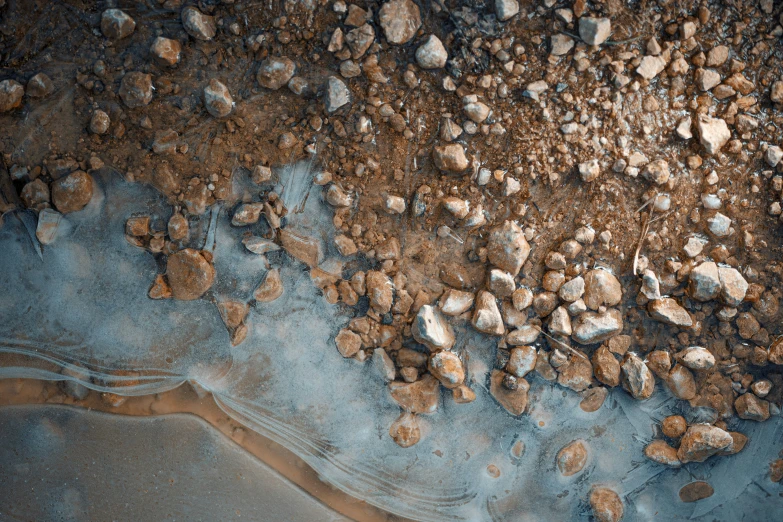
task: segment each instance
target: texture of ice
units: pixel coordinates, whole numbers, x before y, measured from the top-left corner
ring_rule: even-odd
[[[124,394],[143,394],[172,388],[192,379],[210,392],[230,416],[294,451],[329,482],[348,493],[391,512],[417,520],[588,520],[588,490],[596,483],[614,488],[624,498],[626,520],[729,520],[757,512],[783,509],[779,488],[765,476],[781,445],[781,422],[777,417],[763,424],[733,420],[730,427],[751,437],[744,451],[735,456],[715,458],[674,470],[644,460],[642,449],[654,436],[657,422],[676,411],[691,419],[697,415],[659,386],[650,401],[636,402],[620,389],[612,390],[604,406],[595,413],[582,412],[578,395],[531,375],[530,412],[516,419],[505,412],[488,394],[488,374],[494,355],[492,340],[458,324],[455,350],[469,352],[469,382],[478,395],[475,402],[459,406],[444,392],[437,413],[421,417],[422,442],[406,450],[394,444],[387,431],[400,412],[372,366],[341,357],[332,341],[352,310],[328,304],[311,281],[306,267],[282,251],[267,254],[270,265],[280,269],[286,291],[276,301],[256,305],[248,316],[248,339],[233,349],[213,302],[223,299],[248,300],[267,269],[261,258],[243,249],[240,230],[230,227],[227,210],[215,208],[198,222],[192,222],[194,247],[213,249],[218,281],[205,298],[195,301],[150,301],[146,293],[156,274],[163,270],[150,254],[129,244],[123,236],[125,218],[136,212],[151,214],[162,224],[172,211],[152,189],[123,181],[115,172],[96,175],[98,194],[85,211],[65,216],[68,231],[39,253],[23,222],[8,215],[0,232],[0,352],[6,352],[0,376],[63,379],[59,367],[87,367],[89,377],[80,381],[90,388]],[[323,240],[326,264],[337,271],[343,262],[333,245],[330,214],[322,201],[321,188],[310,185],[308,169],[290,168],[275,174],[288,204],[303,211],[288,215],[288,225]],[[590,454],[583,472],[562,478],[554,460],[561,447],[576,439],[584,440]],[[680,487],[695,479],[708,480],[716,490],[712,497],[694,504],[682,504],[677,495]],[[516,458],[511,447],[518,441],[525,443],[525,454]]]
[[[0,430],[4,436],[0,449],[0,520],[80,521],[85,520],[147,521],[180,520],[226,521],[231,520],[306,520],[332,522],[348,520],[318,502],[257,459],[250,458],[239,448],[198,417],[180,414],[149,418],[118,416],[75,408],[51,406],[16,406],[0,409]]]

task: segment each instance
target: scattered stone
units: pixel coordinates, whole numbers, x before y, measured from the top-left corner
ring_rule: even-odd
[[[109,116],[107,113],[101,110],[95,110],[92,115],[89,125],[89,131],[95,134],[102,135],[108,132],[111,124]]]
[[[575,440],[563,447],[558,453],[556,458],[556,462],[558,469],[563,476],[571,476],[581,471],[587,463],[588,453],[583,441],[579,440]]]
[[[151,101],[153,97],[152,75],[139,72],[129,72],[124,75],[122,79],[119,91],[119,95],[127,107],[132,108],[136,108],[148,105]]]
[[[710,155],[714,155],[718,153],[722,147],[726,144],[731,137],[731,133],[725,121],[719,118],[715,118],[705,115],[700,115],[697,121],[697,127],[699,134],[700,142],[705,149],[706,153]]]
[[[437,409],[440,395],[439,390],[439,381],[435,379],[432,375],[426,374],[421,379],[412,383],[404,383],[396,381],[389,383],[389,388],[392,399],[404,410],[411,413],[420,414],[429,414],[434,413]]]
[[[601,487],[593,487],[591,490],[589,500],[595,522],[618,522],[623,518],[624,510],[622,501],[617,493],[609,488]]]
[[[330,76],[327,81],[327,85],[325,99],[325,104],[327,112],[333,112],[346,105],[351,102],[351,94],[344,82],[335,76]]]
[[[579,21],[579,35],[582,40],[589,45],[594,46],[598,46],[602,44],[609,38],[611,31],[611,21],[607,18],[582,17]]]
[[[664,440],[654,440],[644,448],[644,453],[645,457],[654,462],[678,469],[682,464],[677,456],[677,450],[669,445]]]
[[[108,38],[117,40],[131,35],[135,29],[136,25],[135,21],[128,15],[120,9],[108,9],[103,12],[101,19],[101,32]]]
[[[647,164],[642,171],[642,176],[646,179],[658,185],[662,185],[668,182],[670,178],[670,172],[668,162],[662,159],[658,159]]]
[[[487,248],[487,252],[488,258],[491,263],[509,273],[513,276],[517,275],[527,259],[530,252],[530,247],[520,227],[514,221],[505,221],[503,224],[493,229],[490,233]]]
[[[600,166],[597,159],[593,159],[586,162],[580,163],[578,168],[582,181],[587,182],[591,182],[598,178],[600,171]]]
[[[574,42],[572,38],[564,34],[555,34],[550,37],[551,48],[550,53],[555,56],[564,56],[574,48]]]
[[[412,446],[419,442],[421,434],[417,419],[414,414],[407,412],[403,412],[391,426],[389,430],[389,434],[397,445],[403,448],[407,448]]]
[[[323,261],[323,249],[320,240],[314,236],[309,236],[299,231],[295,231],[290,227],[280,230],[279,236],[283,249],[290,255],[311,268],[316,267]]]
[[[582,393],[582,399],[580,402],[580,409],[588,414],[596,411],[601,408],[609,393],[607,387],[596,387],[594,388],[589,388]]]
[[[616,277],[608,271],[601,269],[595,269],[590,271],[586,274],[584,279],[585,283],[584,301],[588,308],[593,310],[597,310],[602,306],[614,306],[620,303],[622,296],[622,288],[620,283]]]
[[[701,301],[708,301],[716,298],[720,294],[721,286],[717,264],[713,262],[704,262],[692,269],[689,278],[689,291],[692,298]]]
[[[412,39],[421,26],[421,20],[419,7],[415,3],[410,0],[391,0],[383,5],[378,14],[378,20],[389,43],[399,45],[406,43]]]
[[[695,502],[712,496],[714,492],[713,488],[709,483],[702,481],[695,481],[684,486],[680,489],[679,494],[681,501],[686,503]]]
[[[510,274],[501,270],[492,268],[490,271],[487,284],[489,291],[499,298],[505,298],[511,296],[516,287],[513,276]]]
[[[614,387],[620,384],[620,377],[621,369],[620,364],[608,348],[602,344],[594,353],[592,357],[593,372],[597,380],[610,387]]]
[[[443,68],[446,64],[448,56],[447,52],[440,39],[434,35],[430,35],[424,43],[416,51],[415,55],[418,65],[424,69],[434,69]]]
[[[448,350],[454,345],[455,337],[453,330],[446,320],[434,306],[429,305],[425,305],[420,308],[411,327],[411,331],[416,341],[427,346],[431,351]]]
[[[675,357],[683,365],[692,370],[707,370],[712,368],[715,364],[715,359],[712,353],[705,348],[698,346],[692,346],[678,353]]]
[[[648,312],[652,318],[663,323],[683,327],[689,327],[693,325],[693,320],[688,312],[682,307],[672,298],[663,298],[655,300],[649,302],[648,307]]]
[[[693,136],[691,129],[692,125],[692,121],[690,116],[688,116],[679,121],[676,131],[677,135],[682,139],[687,140],[692,138]]]
[[[232,111],[234,102],[232,97],[225,85],[213,77],[204,89],[204,100],[205,106],[209,114],[217,118],[223,118],[229,115]]]
[[[286,85],[291,79],[295,73],[296,67],[293,61],[286,57],[269,57],[261,63],[257,75],[257,81],[262,87],[273,90],[277,90]]]
[[[672,415],[674,416],[669,416],[663,419],[661,426],[664,435],[670,438],[677,439],[683,436],[687,429],[687,424],[685,418],[679,415]]]
[[[695,380],[691,371],[682,364],[675,364],[673,368],[663,377],[663,380],[673,395],[678,398],[684,400],[690,400],[695,398],[697,393]]]
[[[503,322],[502,317],[498,308],[495,296],[489,292],[483,290],[478,293],[475,303],[475,309],[472,321],[473,326],[479,331],[485,333],[493,335],[502,335],[506,332]]]
[[[690,462],[702,462],[711,456],[714,455],[730,446],[733,440],[730,434],[719,428],[705,424],[696,424],[689,427],[687,431],[681,440],[677,455],[680,461],[684,464]]]
[[[94,182],[92,177],[83,171],[79,170],[68,175],[53,182],[51,186],[51,194],[53,204],[60,213],[65,214],[82,210],[89,203],[92,198],[94,190]]]
[[[179,41],[162,37],[156,37],[150,48],[150,52],[157,64],[164,67],[170,67],[180,63],[181,45]]]
[[[7,80],[0,81],[0,113],[10,111],[21,106],[22,100],[25,93],[22,85],[14,80],[7,79]]]
[[[257,302],[266,303],[271,302],[282,296],[284,289],[279,270],[280,269],[274,268],[267,272],[261,284],[255,289],[253,296]]]
[[[382,315],[388,313],[391,309],[393,298],[393,285],[391,279],[383,273],[378,271],[368,271],[366,275],[366,284],[367,294],[370,300],[370,304],[375,311]]]
[[[573,325],[572,339],[580,344],[592,344],[602,342],[619,333],[623,327],[622,315],[617,309],[608,309],[604,312],[585,312],[578,316]]]
[[[462,362],[456,354],[447,350],[443,350],[432,355],[429,360],[428,367],[431,374],[440,381],[443,386],[448,389],[452,389],[461,385],[465,378],[465,372]]]
[[[461,173],[467,169],[469,165],[463,145],[453,143],[451,144],[436,146],[433,149],[433,160],[437,168],[447,173]]]
[[[633,353],[628,352],[623,359],[622,368],[622,380],[623,386],[636,400],[646,400],[654,393],[655,381],[654,376],[642,359]]]
[[[458,316],[470,309],[474,302],[474,295],[473,293],[452,289],[447,289],[441,298],[439,304],[442,312],[449,316]]]
[[[217,30],[217,26],[214,17],[203,14],[199,9],[193,6],[186,6],[181,13],[181,20],[184,28],[188,35],[198,40],[208,41],[214,38]]]
[[[361,337],[357,334],[347,329],[341,329],[335,338],[335,343],[338,350],[343,357],[348,358],[353,357],[358,353],[361,348]]]
[[[60,213],[48,208],[45,208],[38,213],[38,221],[35,236],[42,245],[48,245],[54,242],[57,236],[62,218]]]
[[[510,19],[516,15],[519,11],[519,5],[517,0],[495,0],[495,9],[496,15],[499,21],[506,21]]]
[[[717,237],[725,237],[731,234],[731,219],[723,214],[719,212],[707,219],[707,222],[709,231]]]
[[[499,370],[493,370],[490,377],[490,393],[506,411],[515,416],[523,415],[527,407],[528,399],[529,383],[523,378],[516,378],[516,389],[510,389],[503,384],[504,378],[509,375]]]
[[[736,307],[740,305],[744,300],[748,290],[749,286],[744,277],[734,268],[722,266],[718,268],[718,273],[721,285],[720,296],[723,301],[727,306]]]
[[[666,65],[666,61],[660,56],[646,56],[642,58],[639,66],[637,68],[635,72],[648,81],[654,78],[663,71]]]
[[[776,167],[780,162],[783,157],[783,149],[778,146],[769,146],[765,154],[765,160],[770,167]]]
[[[734,403],[734,406],[738,416],[742,419],[762,422],[768,419],[770,415],[770,406],[768,401],[758,398],[754,393],[745,393],[737,398]]]
[[[198,250],[187,248],[172,254],[168,257],[166,275],[169,284],[171,288],[173,297],[180,300],[195,300],[202,296],[214,283],[215,271],[210,261]]]
[[[591,385],[593,377],[592,365],[587,359],[574,355],[564,364],[559,367],[559,372],[557,381],[559,385],[573,390],[577,392],[581,392],[585,390]]]

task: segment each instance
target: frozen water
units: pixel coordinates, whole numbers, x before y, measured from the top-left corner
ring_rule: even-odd
[[[0,351],[5,352],[0,377],[33,377],[61,380],[60,367],[87,367],[87,378],[69,377],[91,388],[125,394],[142,394],[169,389],[191,379],[212,393],[220,406],[232,417],[294,451],[328,481],[344,491],[391,512],[417,520],[559,520],[588,518],[587,494],[593,484],[612,486],[624,498],[627,520],[728,520],[783,507],[778,487],[765,476],[782,443],[779,418],[760,424],[735,420],[731,427],[751,437],[743,453],[671,470],[644,460],[642,449],[655,435],[655,424],[672,412],[695,416],[660,387],[649,402],[636,402],[621,390],[613,390],[603,407],[593,414],[581,411],[578,395],[531,375],[531,410],[520,418],[511,417],[489,396],[487,380],[494,352],[491,340],[457,324],[458,347],[469,356],[469,378],[478,400],[457,406],[445,392],[436,414],[421,417],[422,441],[408,450],[395,445],[387,431],[400,412],[372,366],[339,356],[332,338],[347,321],[350,310],[328,303],[312,283],[306,266],[281,251],[267,254],[270,265],[280,269],[286,292],[274,302],[257,304],[248,315],[248,339],[233,349],[214,303],[224,299],[248,300],[267,269],[262,257],[247,252],[241,244],[242,231],[230,226],[227,210],[215,208],[193,225],[192,247],[213,249],[219,281],[203,299],[195,301],[150,301],[146,291],[161,268],[152,255],[127,243],[123,234],[125,219],[136,211],[152,214],[156,223],[165,223],[172,211],[152,189],[125,181],[108,171],[95,177],[101,193],[83,212],[66,215],[66,227],[54,243],[37,250],[22,221],[8,216],[0,234]],[[298,166],[277,173],[278,189],[290,207],[303,210],[289,215],[288,225],[324,241],[326,265],[338,273],[343,262],[333,246],[331,219],[309,169]],[[583,472],[563,478],[555,468],[555,454],[575,438],[584,440],[590,456]],[[683,504],[676,495],[681,486],[697,478],[710,481],[716,495],[695,504]],[[519,459],[510,451],[516,441],[523,441],[526,451]]]

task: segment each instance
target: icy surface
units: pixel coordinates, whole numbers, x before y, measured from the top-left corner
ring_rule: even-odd
[[[318,502],[260,461],[248,457],[241,449],[214,430],[209,424],[190,414],[150,418],[118,416],[79,409],[53,406],[0,408],[0,430],[3,434],[3,443],[0,447],[0,520],[115,520],[119,521],[206,520],[285,520],[342,521],[347,520]]]
[[[387,431],[400,412],[373,366],[340,357],[332,338],[347,321],[350,310],[327,304],[305,267],[282,251],[266,255],[271,266],[280,268],[286,290],[281,298],[250,309],[248,338],[234,349],[213,303],[224,299],[248,300],[267,269],[262,257],[247,252],[241,244],[241,231],[231,227],[226,210],[215,208],[193,227],[192,247],[213,249],[219,281],[201,301],[151,301],[146,293],[156,274],[164,270],[150,254],[127,243],[123,234],[125,219],[135,212],[150,213],[164,225],[172,211],[151,188],[127,183],[109,172],[96,176],[100,193],[85,211],[65,216],[66,226],[53,244],[41,248],[41,257],[23,222],[8,215],[0,232],[0,351],[26,356],[0,368],[0,375],[62,379],[57,367],[79,365],[89,368],[88,387],[126,394],[142,394],[170,388],[192,379],[211,392],[227,414],[296,452],[326,480],[349,493],[392,512],[417,520],[588,520],[587,492],[594,483],[612,487],[624,498],[626,520],[727,520],[783,508],[778,486],[767,479],[768,464],[777,456],[783,436],[778,418],[760,424],[735,420],[731,427],[751,437],[743,453],[671,470],[644,460],[642,450],[663,417],[675,412],[695,416],[659,386],[651,400],[639,403],[617,388],[596,413],[582,412],[578,395],[531,375],[531,411],[519,418],[510,417],[488,394],[488,373],[495,353],[490,340],[458,324],[456,350],[469,352],[469,378],[478,400],[459,406],[444,392],[437,413],[421,417],[422,441],[408,450],[396,446]],[[289,215],[289,225],[324,241],[326,267],[339,273],[342,262],[333,245],[330,215],[308,169],[291,168],[276,174],[286,203],[303,211]],[[563,478],[555,467],[555,454],[574,439],[584,440],[590,456],[583,472]],[[715,489],[713,497],[694,504],[682,504],[677,495],[680,487],[695,479],[708,480]],[[511,446],[522,440],[526,449],[520,458],[514,456]],[[136,372],[118,376],[117,370]]]

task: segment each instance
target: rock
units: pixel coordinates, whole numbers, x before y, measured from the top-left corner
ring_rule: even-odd
[[[348,32],[345,37],[345,42],[351,51],[352,59],[358,59],[363,56],[375,40],[375,33],[373,27],[369,24],[366,23],[361,26]]]
[[[574,42],[572,38],[564,34],[555,34],[550,37],[551,48],[550,53],[555,56],[564,56],[574,48]]]
[[[714,155],[718,153],[722,147],[726,144],[731,137],[731,133],[725,121],[719,118],[715,118],[705,115],[699,115],[697,122],[697,127],[699,134],[700,142],[705,149],[706,153],[710,155]]]
[[[277,90],[287,84],[293,76],[296,70],[296,67],[293,61],[286,57],[269,57],[261,63],[257,75],[257,81],[262,87],[273,90]]]
[[[326,192],[326,201],[331,205],[335,207],[342,208],[350,207],[353,203],[353,197],[348,194],[339,186],[335,184],[329,186]]]
[[[150,52],[157,64],[164,67],[169,66],[173,66],[179,63],[181,51],[181,45],[179,41],[162,37],[156,37],[150,48]]]
[[[504,386],[503,381],[507,374],[498,370],[493,370],[490,377],[490,393],[502,407],[512,415],[517,416],[522,415],[527,408],[528,400],[529,383],[523,378],[516,379],[516,389],[510,389]]]
[[[432,154],[434,162],[437,168],[447,173],[462,173],[468,168],[469,162],[465,154],[465,151],[462,145],[454,143],[450,144],[435,146]]]
[[[437,409],[440,395],[439,390],[439,383],[432,375],[426,374],[421,379],[412,383],[402,383],[397,381],[389,383],[389,388],[392,399],[404,410],[411,413],[422,414],[427,414],[434,413]]]
[[[704,347],[696,346],[692,346],[678,353],[675,357],[683,365],[692,370],[707,370],[712,368],[715,364],[715,359],[711,352]]]
[[[516,277],[522,267],[526,261],[530,252],[530,247],[520,227],[514,221],[505,221],[502,225],[495,227],[490,233],[487,245],[487,255],[490,262],[496,266]]]
[[[579,21],[579,35],[582,40],[589,45],[596,46],[603,44],[609,38],[611,31],[611,21],[607,18],[582,17]]]
[[[217,118],[222,118],[228,116],[231,112],[233,108],[233,99],[226,86],[218,80],[213,78],[204,89],[204,100],[205,106],[209,114]]]
[[[592,360],[593,372],[597,380],[610,387],[614,387],[620,384],[620,377],[621,369],[620,364],[611,352],[606,346],[602,345],[593,353]]]
[[[683,327],[689,327],[693,325],[693,321],[689,313],[672,298],[663,298],[648,302],[648,312],[652,318],[663,323]]]
[[[255,289],[253,296],[256,301],[264,303],[271,302],[282,296],[284,289],[279,270],[280,269],[274,268],[267,272],[261,284]]]
[[[728,58],[729,52],[729,48],[724,45],[718,45],[709,50],[706,56],[706,61],[705,65],[709,67],[714,67],[719,66],[724,64]]]
[[[695,380],[691,371],[682,364],[676,364],[663,379],[664,382],[675,397],[684,400],[690,400],[696,398],[696,385]]]
[[[214,17],[203,14],[199,9],[193,6],[186,6],[181,13],[181,20],[186,33],[197,40],[208,41],[214,38],[216,34],[217,28]]]
[[[419,7],[412,0],[391,0],[383,5],[378,14],[378,20],[389,43],[398,45],[406,43],[412,39],[421,26],[421,20]]]
[[[416,341],[427,346],[431,351],[448,350],[454,345],[455,337],[453,330],[441,313],[433,306],[429,305],[425,305],[420,308],[418,313],[411,326],[411,331]]]
[[[511,296],[515,289],[515,283],[512,275],[499,269],[491,269],[489,275],[487,284],[489,291],[501,299]]]
[[[132,18],[120,9],[107,9],[102,13],[101,22],[101,31],[105,37],[116,40],[124,38],[131,35],[135,31],[136,23]]]
[[[541,331],[537,327],[528,324],[529,325],[523,325],[512,331],[507,335],[506,340],[507,343],[512,346],[528,345],[536,341]]]
[[[447,52],[440,39],[434,35],[430,35],[424,43],[416,51],[415,55],[417,63],[424,69],[432,69],[443,68],[446,64],[448,56]]]
[[[682,464],[677,457],[677,450],[662,440],[654,440],[645,447],[644,452],[645,457],[654,462],[675,468],[679,468]]]
[[[745,393],[737,398],[734,403],[734,406],[738,416],[742,419],[762,422],[768,419],[770,415],[770,406],[768,401],[759,398],[752,393]]]
[[[378,271],[368,271],[366,277],[366,282],[367,294],[370,300],[370,304],[375,311],[382,315],[388,313],[391,309],[393,298],[393,285],[391,279],[383,273]]]
[[[94,189],[94,182],[92,177],[83,171],[79,170],[68,175],[53,182],[51,186],[51,194],[53,204],[60,213],[65,214],[82,210],[90,201],[93,195]]]
[[[50,195],[49,186],[40,179],[36,179],[26,184],[25,185],[20,193],[20,197],[25,206],[25,207],[36,210],[41,210],[48,206],[50,199]]]
[[[676,131],[677,135],[682,139],[687,140],[693,137],[691,129],[692,125],[692,121],[690,116],[688,116],[679,121]]]
[[[42,245],[47,245],[53,243],[57,236],[57,234],[62,217],[60,213],[48,208],[44,208],[39,213],[35,236]]]
[[[602,487],[593,487],[591,490],[589,500],[595,522],[619,522],[623,517],[624,510],[622,501],[617,493],[610,489]]]
[[[778,365],[783,365],[783,338],[780,338],[771,344],[768,350],[768,359],[770,363]]]
[[[8,112],[16,108],[20,107],[25,92],[23,86],[14,80],[7,79],[0,82],[0,113],[4,112]]]
[[[666,61],[660,56],[646,56],[642,58],[639,66],[637,67],[636,72],[638,74],[648,81],[654,78],[663,71],[666,65]]]
[[[28,80],[25,92],[29,97],[36,98],[41,98],[47,96],[53,92],[54,88],[52,80],[44,73],[38,73]]]
[[[644,271],[642,278],[642,285],[639,292],[648,299],[652,300],[661,299],[660,285],[657,277],[654,272],[648,269]]]
[[[558,469],[563,476],[571,476],[581,471],[587,462],[588,452],[582,440],[575,440],[563,447],[558,453],[556,458],[556,462]]]
[[[325,97],[325,104],[327,112],[332,113],[351,102],[351,94],[344,82],[335,76],[330,76],[327,81],[327,85]]]
[[[347,329],[341,329],[335,338],[335,343],[338,350],[343,357],[348,358],[355,356],[361,348],[361,337],[357,334]]]
[[[491,110],[484,102],[472,102],[466,104],[463,108],[466,115],[475,123],[482,123],[489,117]],[[506,178],[506,181],[510,179],[512,178]]]
[[[399,215],[404,213],[406,209],[406,204],[405,200],[401,197],[392,195],[387,195],[385,201],[384,206],[387,211],[391,214],[395,214]]]
[[[602,306],[614,306],[620,303],[622,296],[622,288],[620,283],[616,277],[608,271],[600,269],[595,269],[588,272],[585,276],[585,284],[584,301],[588,308],[595,310]]]
[[[577,392],[581,392],[585,390],[590,386],[593,376],[592,366],[588,360],[574,355],[565,364],[560,367],[557,381],[559,385],[573,390]]]
[[[279,236],[283,249],[290,255],[311,268],[316,267],[323,261],[323,249],[320,240],[314,236],[308,236],[301,232],[293,230],[289,227],[281,230]]]
[[[452,396],[455,403],[460,404],[464,404],[472,402],[476,399],[476,395],[474,391],[464,384],[452,389]]]
[[[127,219],[125,226],[125,233],[130,236],[135,237],[144,237],[150,234],[150,216],[134,216]]]
[[[419,442],[421,435],[419,426],[415,415],[408,412],[403,412],[392,424],[389,430],[389,434],[396,444],[403,448],[407,448],[412,446]]]
[[[441,297],[439,303],[442,312],[447,315],[452,316],[458,316],[470,309],[474,301],[474,295],[473,293],[452,289],[447,289]]]
[[[727,306],[736,307],[740,305],[744,300],[748,290],[749,286],[747,282],[741,274],[734,268],[722,266],[718,268],[718,273],[721,285],[720,296],[723,301]]]
[[[707,219],[708,230],[717,237],[726,237],[732,232],[731,225],[732,222],[730,218],[719,212]]]
[[[597,159],[593,159],[586,162],[580,163],[578,168],[582,181],[587,182],[591,182],[597,179],[600,173],[600,167],[599,163]]]
[[[669,438],[678,439],[687,431],[687,424],[685,418],[679,415],[672,415],[674,416],[669,416],[663,419],[661,426],[663,434]]]
[[[770,167],[776,167],[783,157],[783,149],[778,146],[769,146],[765,154],[765,160]]]
[[[708,301],[714,299],[720,294],[721,288],[717,264],[713,262],[705,262],[693,268],[689,276],[689,291],[692,298],[701,301]]]
[[[580,276],[578,276],[563,284],[558,291],[558,295],[561,300],[567,303],[572,303],[578,300],[583,296],[585,289],[585,280]]]
[[[720,74],[713,70],[700,68],[696,70],[695,77],[695,82],[698,88],[703,92],[709,91],[721,83],[721,79]]]
[[[732,437],[733,441],[731,445],[724,450],[717,454],[723,456],[732,455],[738,453],[743,450],[748,441],[748,437],[741,433],[737,432],[728,432]]]
[[[171,288],[173,297],[180,300],[195,300],[202,296],[214,283],[215,271],[210,261],[208,261],[200,251],[190,248],[186,248],[168,256],[166,276]]]
[[[396,376],[396,369],[393,361],[383,348],[375,348],[372,357],[372,363],[378,373],[385,382],[390,382],[394,380]]]
[[[670,177],[670,172],[668,162],[662,159],[658,159],[651,162],[646,165],[645,166],[641,173],[644,178],[658,185],[662,185],[668,182]]]
[[[429,360],[428,367],[431,374],[440,381],[443,386],[448,389],[452,389],[461,385],[465,378],[465,372],[462,362],[457,355],[449,351],[443,350],[432,355]]]
[[[119,95],[127,107],[132,108],[142,107],[149,104],[153,97],[152,75],[139,72],[131,72],[125,74],[122,79],[119,91]]]
[[[687,431],[681,440],[677,455],[680,461],[684,464],[690,462],[702,462],[711,456],[725,449],[731,445],[733,440],[730,434],[719,428],[705,424],[696,424],[689,427]]]
[[[702,481],[695,481],[684,486],[680,489],[679,494],[681,501],[687,503],[694,502],[713,496],[714,490],[709,483]]]
[[[535,348],[528,346],[521,346],[512,349],[510,352],[509,360],[506,366],[506,371],[512,375],[518,378],[524,377],[535,368],[537,360],[537,354]]]
[[[155,132],[154,140],[152,144],[152,150],[157,154],[174,154],[179,143],[179,135],[172,129],[162,129]]]
[[[579,405],[581,410],[587,413],[591,413],[599,410],[607,398],[609,393],[607,387],[597,387],[593,388],[590,388],[582,392],[582,399]]]
[[[519,5],[517,0],[495,0],[495,10],[498,21],[506,21],[515,16],[519,11]]]
[[[646,400],[654,393],[655,381],[654,376],[642,359],[630,351],[623,359],[622,368],[622,380],[623,386],[636,400]]]
[[[502,317],[498,308],[495,296],[489,292],[483,290],[478,293],[475,303],[475,309],[472,321],[473,326],[479,331],[485,333],[493,335],[502,335],[506,332],[503,322]]]
[[[248,251],[258,255],[263,255],[267,253],[280,250],[280,246],[270,240],[253,236],[249,236],[242,240],[242,242]]]
[[[89,125],[89,131],[95,134],[102,135],[108,132],[111,124],[109,116],[107,113],[101,110],[95,110],[92,115]]]
[[[573,324],[573,332],[571,338],[579,344],[592,344],[604,341],[617,334],[622,331],[623,325],[622,315],[617,309],[607,309],[604,313],[589,312],[585,312],[578,316],[576,320]]]

